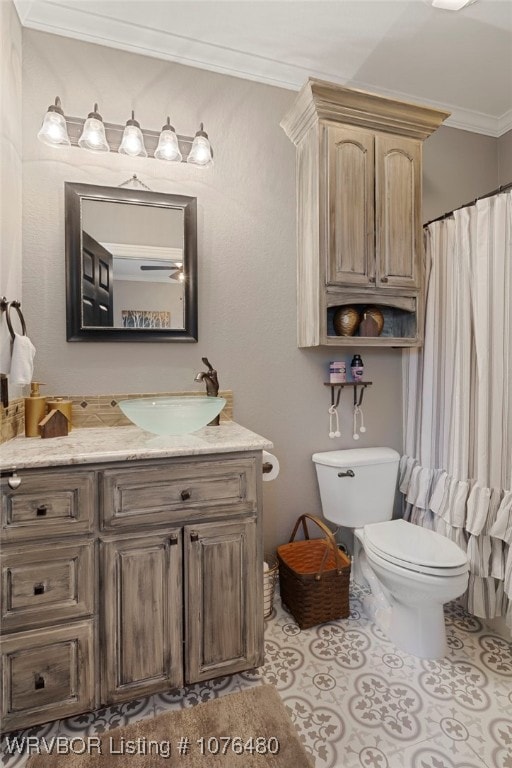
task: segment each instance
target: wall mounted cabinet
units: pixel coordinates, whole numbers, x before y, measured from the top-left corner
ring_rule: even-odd
[[[281,124],[297,148],[298,290],[298,342],[301,347],[324,345],[347,346],[416,346],[422,342],[423,294],[423,258],[421,216],[421,179],[422,143],[449,114],[438,110],[396,101],[310,78],[300,93],[294,105]],[[367,305],[379,305],[384,315],[384,328],[380,337],[337,337],[331,319],[336,308],[355,305],[362,313]]]

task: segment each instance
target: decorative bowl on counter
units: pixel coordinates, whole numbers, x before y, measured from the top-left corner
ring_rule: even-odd
[[[181,435],[194,432],[205,426],[221,413],[226,401],[223,397],[192,396],[161,396],[163,397],[137,398],[119,401],[118,405],[126,417],[136,425],[145,430],[158,435]]]

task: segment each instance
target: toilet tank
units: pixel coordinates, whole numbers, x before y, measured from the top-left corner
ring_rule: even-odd
[[[315,453],[312,458],[315,464],[324,518],[337,525],[352,528],[362,527],[367,524],[386,521],[392,518],[398,468],[400,456],[394,449],[383,447],[341,450]]]

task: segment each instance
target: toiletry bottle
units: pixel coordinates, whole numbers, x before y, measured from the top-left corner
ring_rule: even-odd
[[[329,373],[329,379],[330,383],[342,383],[346,381],[346,363],[343,361],[336,361],[330,362]]]
[[[351,372],[353,381],[362,381],[364,372],[364,367],[363,362],[359,354],[355,354],[351,362]]]
[[[31,384],[31,391],[29,397],[24,398],[25,414],[25,437],[40,437],[39,422],[46,416],[46,398],[40,395],[39,388],[41,383],[34,380]]]

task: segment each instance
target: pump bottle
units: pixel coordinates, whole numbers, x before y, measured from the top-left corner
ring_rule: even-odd
[[[30,396],[24,399],[25,409],[25,437],[40,437],[39,422],[46,416],[46,398],[40,395],[39,387],[41,383],[34,380],[31,384],[31,389]]]

